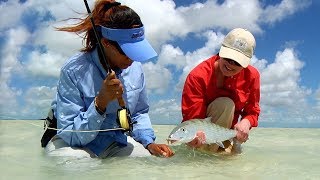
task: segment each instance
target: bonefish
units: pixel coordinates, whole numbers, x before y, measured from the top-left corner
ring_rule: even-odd
[[[230,140],[236,137],[236,130],[228,129],[221,126],[215,124],[211,122],[211,116],[210,118],[200,119],[194,119],[182,122],[182,123],[178,125],[172,130],[167,139],[168,143],[173,145],[178,144],[187,143],[191,141],[195,138],[198,131],[201,131],[205,133],[206,141],[205,139],[205,144],[211,144],[215,143],[219,145],[221,147],[225,148],[222,142],[226,140]]]

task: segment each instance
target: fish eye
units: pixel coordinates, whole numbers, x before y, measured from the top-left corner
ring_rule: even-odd
[[[183,133],[185,130],[185,128],[182,128]]]

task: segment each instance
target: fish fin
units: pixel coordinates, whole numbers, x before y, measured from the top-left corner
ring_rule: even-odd
[[[216,142],[217,145],[223,148],[225,148],[225,147],[222,142]]]

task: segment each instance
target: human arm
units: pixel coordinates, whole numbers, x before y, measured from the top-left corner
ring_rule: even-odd
[[[205,84],[201,78],[192,74],[189,74],[186,79],[185,82],[182,93],[182,99],[181,108],[183,120],[181,121],[186,121],[192,119],[198,118],[202,119],[206,117],[206,112],[207,108],[205,102]]]
[[[201,78],[196,77],[191,74],[189,74],[186,79],[183,90],[182,95],[182,107],[183,121],[184,121],[197,118],[205,118],[206,116],[206,107],[204,97],[205,97],[204,92],[204,86]],[[192,147],[197,148],[204,144],[205,142],[205,133],[201,131],[199,131],[191,142],[187,144]]]
[[[82,133],[78,131],[85,131],[96,130],[100,129],[101,125],[106,117],[101,115],[100,115],[95,108],[94,101],[88,104],[85,103],[83,96],[83,89],[85,85],[79,83],[78,80],[79,79],[73,71],[74,67],[72,66],[65,66],[61,71],[60,77],[57,89],[56,108],[55,115],[57,119],[57,126],[59,130],[58,134],[65,142],[71,146],[76,146],[80,147],[85,145],[93,140],[99,132]]]
[[[128,98],[129,104],[135,104],[135,107],[130,108],[135,110],[132,113],[132,120],[137,122],[134,125],[133,129],[132,136],[136,141],[141,143],[145,148],[149,150],[150,153],[154,155],[159,156],[169,157],[173,155],[172,151],[167,145],[163,144],[156,144],[155,141],[155,136],[148,113],[149,109],[149,106],[146,91],[145,83],[144,79],[144,75],[145,74],[141,73],[140,81],[140,85],[135,85],[135,87],[139,86],[142,88],[134,90],[128,93],[138,93],[133,95],[130,95],[134,97],[135,98],[129,99]]]
[[[250,90],[250,94],[246,104],[242,112],[241,111],[241,116],[243,117],[236,125],[235,123],[234,129],[237,130],[237,140],[241,142],[245,142],[248,138],[251,127],[256,127],[258,124],[258,119],[260,112],[260,107],[259,103],[260,99],[260,76],[258,72],[256,72],[256,76],[253,79],[251,83]]]

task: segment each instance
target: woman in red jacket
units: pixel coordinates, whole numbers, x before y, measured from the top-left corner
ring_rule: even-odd
[[[248,30],[237,28],[228,33],[224,39],[219,54],[216,55],[204,61],[195,67],[189,74],[186,79],[182,95],[182,111],[183,121],[191,120],[197,118],[201,118],[212,117],[212,122],[227,128],[231,128],[237,130],[236,140],[242,143],[248,139],[249,131],[252,127],[258,126],[258,118],[260,111],[260,107],[259,103],[260,97],[260,75],[257,69],[250,65],[250,61],[254,52],[255,44],[255,38]],[[205,135],[203,132],[198,132],[196,137],[189,145],[196,148],[204,147]],[[226,152],[232,150],[232,143],[227,143],[230,141],[225,141]],[[217,151],[219,146],[215,145],[210,147],[211,151]]]

